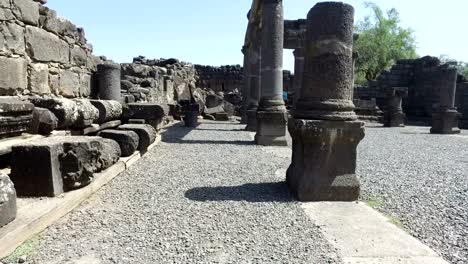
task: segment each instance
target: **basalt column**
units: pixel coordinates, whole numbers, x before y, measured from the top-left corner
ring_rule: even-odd
[[[440,99],[438,106],[434,113],[433,112],[431,133],[438,134],[451,134],[460,133],[460,129],[458,127],[458,121],[460,115],[455,107],[455,97],[457,77],[457,70],[455,67],[447,65],[443,65],[435,68],[435,76],[437,76],[435,83],[439,91]]]
[[[261,44],[261,97],[257,114],[257,132],[255,138],[255,142],[260,145],[271,146],[271,145],[282,146],[287,146],[286,136],[286,109],[283,98],[283,57],[284,25],[282,0],[263,0]]]
[[[304,67],[304,48],[297,48],[299,49],[295,49],[293,53],[295,58],[294,73],[293,87],[294,91],[293,102],[293,106],[295,106],[297,101],[300,96],[300,90],[302,83],[302,79]]]
[[[243,81],[242,96],[243,102],[242,109],[241,124],[247,124],[247,111],[250,99],[250,87],[249,82],[250,84],[250,77],[249,79],[250,74],[249,59],[250,52],[248,47],[244,46],[243,45],[242,52],[244,54],[243,69]]]
[[[406,116],[403,111],[402,106],[402,99],[408,95],[408,87],[391,87],[386,89],[387,103],[387,108],[384,114],[384,127],[404,127],[405,125]]]
[[[120,64],[110,63],[103,64],[99,64],[97,67],[97,74],[99,82],[99,98],[103,100],[110,100],[121,101],[121,68]]]
[[[316,5],[309,11],[307,19],[307,32],[305,50],[305,64],[301,91],[293,117],[289,122],[289,131],[293,140],[292,162],[288,170],[286,180],[291,191],[302,201],[353,201],[358,199],[360,191],[359,179],[355,174],[357,150],[357,146],[364,136],[364,123],[357,120],[352,99],[353,77],[353,60],[352,56],[354,8],[350,5],[337,2],[323,2]]]
[[[252,46],[249,50],[249,75],[250,95],[248,108],[247,113],[247,123],[246,130],[248,131],[257,132],[257,114],[258,106],[260,98],[261,90],[261,78],[260,74],[261,70],[261,52],[260,43],[259,39],[255,39]]]

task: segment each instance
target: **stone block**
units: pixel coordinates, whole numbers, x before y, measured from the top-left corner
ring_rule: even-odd
[[[457,134],[462,132],[459,128],[459,122],[460,114],[454,109],[450,110],[434,112],[432,118],[432,126],[430,132],[433,134]]]
[[[358,199],[360,191],[360,185],[358,177],[355,174],[356,166],[357,146],[364,136],[364,123],[356,121],[336,121],[314,120],[290,119],[289,124],[289,131],[293,140],[293,157],[292,162],[287,172],[287,183],[290,189],[297,197],[301,201],[354,201]]]
[[[34,25],[38,25],[40,16],[39,13],[39,4],[36,2],[29,0],[14,0],[16,1],[12,1],[13,5],[13,12],[18,19],[26,24]]]
[[[109,130],[104,130],[98,133],[98,136],[105,138],[111,139],[115,141],[119,144],[121,152],[122,157],[127,157],[132,155],[137,149],[139,145],[139,139],[138,134],[132,131],[128,131],[108,129]]]
[[[125,109],[124,115],[126,119],[136,119],[155,120],[159,120],[168,115],[169,111],[169,106],[165,105],[153,103],[127,103],[127,109]]]
[[[0,57],[0,95],[16,95],[19,89],[21,91],[27,89],[28,83],[27,79],[28,73],[27,60],[20,58],[8,58]]]
[[[255,136],[255,140],[256,144],[260,145],[269,146],[287,146],[286,135],[286,131],[287,117],[285,112],[263,111],[257,111],[257,132]]]
[[[17,210],[16,192],[13,184],[7,175],[0,173],[0,228],[6,225],[11,222],[16,218]]]
[[[33,113],[33,117],[31,126],[29,130],[28,129],[28,133],[33,134],[42,134],[47,135],[57,128],[58,122],[57,118],[52,112],[47,109],[38,107],[35,107]]]
[[[215,113],[214,115],[216,120],[219,121],[228,121],[229,119],[229,115],[225,112],[221,112],[219,113]]]
[[[126,124],[118,127],[119,131],[120,130],[132,131],[138,134],[139,140],[138,150],[142,153],[146,152],[148,147],[155,141],[157,132],[156,131],[151,125],[143,124]]]
[[[80,80],[79,93],[81,97],[88,97],[91,95],[92,85],[92,78],[90,74],[82,73],[78,76],[80,76]]]
[[[47,64],[41,64],[37,63],[39,64],[30,64],[29,70],[30,68],[29,88],[33,94],[43,95],[44,94],[50,94],[51,90],[49,84],[49,69]]]
[[[26,43],[28,47],[28,52],[31,57],[35,60],[41,62],[52,62],[69,63],[69,46],[66,42],[62,40],[57,36],[42,29],[34,27],[28,26],[26,28]]]
[[[63,129],[72,127],[77,121],[78,117],[78,110],[75,102],[69,99],[63,98],[34,98],[30,101],[37,107],[45,108],[49,110],[57,117],[58,121],[58,128]]]
[[[0,21],[12,21],[16,18],[15,17],[12,11],[9,9],[4,8],[0,6]],[[3,0],[1,1],[5,1],[7,0]]]
[[[73,123],[72,127],[75,128],[84,128],[89,126],[93,124],[99,117],[99,112],[97,108],[87,99],[73,99],[76,105],[77,113],[77,118],[75,122]]]
[[[99,115],[99,116],[96,122],[99,124],[114,120],[118,120],[121,118],[122,114],[122,105],[120,102],[112,100],[90,100],[91,103],[98,109]]]
[[[14,98],[6,97],[2,97],[0,100],[0,138],[16,136],[20,135],[28,130],[31,125],[33,116],[33,112],[34,106],[28,102],[24,102]]]
[[[119,160],[120,150],[118,146],[114,141],[105,139],[98,137],[91,137],[57,136],[36,140],[28,143],[17,145],[12,148],[12,170],[11,177],[16,187],[18,195],[35,197],[46,196],[54,197],[60,195],[65,190],[71,190],[85,186],[91,182],[93,178],[93,173],[106,169]]]
[[[86,51],[82,48],[74,44],[70,51],[70,60],[73,65],[78,66],[86,66],[87,60],[87,55]]]
[[[0,24],[0,41],[0,53],[7,54],[11,54],[24,55],[26,50],[25,48],[24,33],[24,28],[14,23],[5,22]],[[0,10],[0,17],[2,15]]]
[[[80,78],[79,74],[69,70],[64,70],[59,72],[59,94],[65,97],[70,98],[79,97]]]

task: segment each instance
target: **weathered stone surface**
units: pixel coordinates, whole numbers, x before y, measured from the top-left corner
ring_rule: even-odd
[[[89,100],[85,99],[73,99],[73,100],[76,104],[78,114],[77,116],[77,120],[74,122],[73,127],[76,128],[83,128],[89,126],[95,122],[99,117],[99,112],[98,110]]]
[[[35,107],[33,113],[33,117],[31,126],[28,132],[28,133],[35,134],[42,134],[47,135],[57,128],[58,122],[57,118],[52,112],[47,109],[38,107]]]
[[[66,137],[51,137],[38,140],[23,144],[17,145],[12,148],[12,180],[16,187],[18,194],[22,196],[32,196],[36,197],[45,196],[49,196],[54,197],[60,195],[65,190],[71,190],[85,186],[92,181],[94,172],[98,172],[107,168],[119,160],[120,150],[118,146],[114,141],[105,139],[98,137],[64,136]]]
[[[152,103],[129,103],[125,112],[124,110],[124,115],[126,119],[138,119],[153,120],[157,120],[161,119],[168,114],[169,110],[168,106],[160,104]]]
[[[20,26],[15,23],[3,22],[5,23],[0,23],[0,41],[0,53],[6,54],[10,54],[25,55],[25,51],[24,28]],[[0,18],[2,15],[0,10],[0,12]]]
[[[36,2],[29,0],[14,0],[16,1],[12,1],[13,5],[13,11],[17,18],[21,21],[27,24],[36,25],[38,25],[39,21],[39,4]]]
[[[81,73],[80,76],[80,80],[79,93],[81,97],[88,97],[91,95],[92,83],[91,75],[86,73]]]
[[[221,113],[215,113],[214,115],[216,120],[219,121],[227,121],[229,120],[229,116],[228,114],[224,112],[219,112]]]
[[[16,218],[17,211],[16,192],[12,182],[7,175],[0,173],[0,228],[11,222]]]
[[[287,182],[291,190],[297,197],[301,201],[353,201],[358,199],[360,191],[360,184],[358,178],[355,174],[356,164],[357,146],[364,136],[364,123],[356,121],[332,121],[291,119],[288,127],[293,139],[293,159],[287,173]]]
[[[58,128],[61,129],[72,127],[78,119],[79,113],[75,102],[69,99],[63,98],[32,98],[31,102],[37,107],[45,108],[49,110],[57,117],[58,121]]]
[[[105,100],[110,100],[121,101],[121,68],[120,64],[105,63],[97,65],[97,72],[99,83],[99,98]]]
[[[27,131],[31,125],[32,120],[33,116],[33,110],[34,106],[28,102],[24,102],[14,98],[8,97],[0,97],[0,138],[10,137],[19,135],[22,133]]]
[[[34,60],[42,62],[51,62],[69,63],[69,46],[66,42],[62,40],[57,36],[42,29],[36,27],[26,26],[26,43],[28,47],[28,53]]]
[[[121,118],[123,110],[122,109],[122,105],[120,102],[112,100],[90,100],[91,104],[92,104],[98,109],[99,115],[99,116],[96,122],[99,124],[114,120],[118,120]]]
[[[255,139],[256,144],[266,146],[287,146],[286,136],[286,132],[285,128],[287,124],[287,116],[285,112],[281,111],[257,111],[257,133]]]
[[[0,95],[15,95],[19,91],[26,89],[28,85],[27,76],[28,76],[27,71],[28,69],[26,60],[21,58],[8,58],[0,57]]]
[[[51,90],[49,84],[49,69],[47,64],[41,64],[37,63],[39,64],[30,64],[30,67],[29,88],[33,94],[43,95],[44,94],[50,94]]]
[[[70,53],[70,62],[76,66],[86,66],[87,60],[87,55],[86,51],[82,48],[76,45],[75,45],[71,48]]]
[[[59,74],[59,94],[65,97],[70,98],[74,98],[79,96],[80,79],[79,74],[74,72],[70,70],[61,70]]]
[[[151,125],[143,124],[126,124],[118,127],[119,131],[120,130],[132,131],[138,134],[139,140],[138,150],[142,153],[146,153],[148,146],[149,146],[155,141],[157,132],[156,131]]]
[[[10,9],[2,8],[0,5],[0,21],[11,21],[15,19],[15,17],[13,13]],[[7,0],[3,0],[1,1],[5,1]]]
[[[133,131],[116,130],[108,129],[110,130],[105,130],[98,133],[98,135],[104,138],[112,139],[118,143],[120,147],[122,157],[127,157],[132,155],[137,149],[139,145],[139,139],[138,134]]]

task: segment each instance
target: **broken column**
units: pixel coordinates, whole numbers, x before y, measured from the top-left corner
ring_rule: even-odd
[[[0,227],[2,227],[13,221],[16,218],[17,210],[16,192],[13,184],[7,175],[0,173]]]
[[[150,125],[146,124],[126,124],[118,127],[118,130],[122,130],[131,131],[135,132],[138,136],[139,140],[138,149],[141,153],[145,153],[150,145],[154,143],[156,138],[157,134],[156,130]]]
[[[385,89],[386,94],[387,98],[387,105],[386,109],[384,113],[384,127],[405,127],[406,116],[402,108],[402,99],[408,95],[408,87],[390,87]]]
[[[139,138],[138,134],[133,131],[129,130],[123,130],[107,129],[98,133],[98,136],[109,139],[113,140],[119,144],[120,148],[122,157],[128,157],[132,155],[138,148],[139,144]]]
[[[289,123],[289,131],[293,140],[293,148],[292,161],[287,173],[287,182],[290,189],[300,201],[353,201],[358,199],[360,191],[360,184],[358,178],[355,174],[356,164],[357,146],[364,136],[364,123],[357,121],[352,100],[353,78],[352,54],[354,9],[351,5],[338,2],[323,2],[315,5],[308,14],[304,75],[301,90],[294,116]]]
[[[124,110],[123,117],[125,121],[132,119],[141,119],[145,120],[145,123],[153,126],[156,130],[160,130],[164,124],[164,118],[168,115],[169,111],[169,107],[164,104],[150,103],[129,103]]]
[[[460,115],[455,107],[455,97],[457,82],[457,69],[454,67],[447,64],[435,68],[435,74],[439,78],[435,78],[436,82],[435,84],[439,91],[439,102],[432,116],[432,124],[431,133],[436,134],[455,134],[461,132],[458,126],[458,123]]]
[[[242,100],[242,109],[241,120],[241,124],[247,124],[247,111],[250,99],[249,100],[250,95],[249,76],[250,76],[249,57],[250,54],[249,47],[243,46],[242,51],[244,55],[243,70],[243,79]]]
[[[281,146],[287,146],[286,135],[286,126],[287,120],[286,109],[283,97],[283,57],[284,25],[282,0],[264,0],[262,10],[261,56],[261,97],[257,113],[257,132],[255,136],[255,144],[268,146],[272,145]]]
[[[24,102],[17,99],[13,97],[0,97],[0,138],[12,137],[21,135],[22,133],[27,131],[30,127],[32,123],[33,117],[33,113],[34,105],[28,102]]]
[[[304,67],[304,59],[305,61],[304,54],[304,48],[296,48],[293,53],[295,59],[294,72],[293,89],[294,93],[293,100],[293,106],[295,106],[297,101],[300,96],[300,90],[302,83],[302,79]]]
[[[103,124],[103,123],[115,120],[120,120],[123,111],[122,109],[122,105],[120,102],[113,100],[90,100],[90,103],[96,108],[97,108],[99,114],[97,120],[95,121],[99,124]]]
[[[114,63],[106,63],[97,65],[97,73],[99,85],[99,98],[103,100],[110,100],[121,101],[121,68],[120,64]]]

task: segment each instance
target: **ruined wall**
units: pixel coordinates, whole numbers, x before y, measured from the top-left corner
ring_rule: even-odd
[[[125,63],[121,64],[122,68],[122,92],[125,102],[152,102],[168,104],[176,104],[177,101],[190,99],[190,92],[189,87],[195,88],[196,78],[196,73],[195,68],[192,64],[178,61],[177,59],[163,59],[153,60],[147,59],[142,56],[134,58],[133,63]]]
[[[207,66],[199,65],[195,65],[198,77],[197,87],[205,89],[210,89],[217,93],[220,92],[227,93],[234,92],[237,88],[237,91],[241,91],[243,83],[243,68],[239,65],[229,65],[218,67]]]
[[[382,72],[375,82],[369,82],[369,85],[365,87],[355,87],[354,96],[356,98],[369,99],[376,98],[377,103],[381,109],[385,109],[385,96],[384,89],[387,87],[408,87],[408,97],[403,99],[403,108],[409,120],[430,124],[433,112],[439,101],[439,84],[437,76],[441,63],[439,59],[435,57],[426,56],[415,60],[400,60],[388,71]],[[457,93],[456,108],[464,115],[468,115],[468,96],[464,96],[466,88],[464,83],[457,83],[457,90],[464,90]]]
[[[87,43],[83,29],[77,27],[67,20],[58,17],[55,12],[42,5],[40,1],[26,0],[0,0],[0,95],[29,95],[34,94],[38,95],[53,94],[71,98],[78,97],[87,97],[91,94],[92,86],[91,74],[96,70],[96,65],[102,60],[92,55],[92,46]]]

